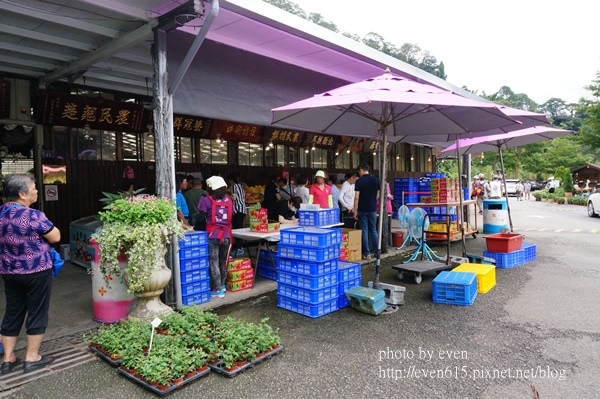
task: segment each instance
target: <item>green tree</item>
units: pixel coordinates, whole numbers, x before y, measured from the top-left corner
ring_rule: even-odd
[[[333,31],[335,32],[339,32],[337,25],[330,21],[326,21],[323,16],[319,13],[310,13],[307,19],[311,21],[316,24]]]
[[[301,17],[307,20],[307,14],[299,5],[288,0],[262,0],[276,7]]]
[[[584,99],[580,100],[580,106],[578,110],[581,113],[583,117],[581,128],[581,142],[588,145],[592,148],[596,149],[600,147],[600,72],[597,72],[597,77],[586,89],[590,91],[594,99]]]

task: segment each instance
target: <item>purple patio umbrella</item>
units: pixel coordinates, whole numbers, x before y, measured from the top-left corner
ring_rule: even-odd
[[[513,231],[513,227],[506,187],[505,175],[505,171],[502,154],[502,150],[553,139],[574,132],[571,130],[567,130],[541,126],[536,126],[529,128],[523,129],[503,134],[462,139],[441,151],[440,157],[448,157],[461,156],[467,154],[479,153],[493,151],[497,150],[499,154],[504,188],[511,232]]]
[[[519,123],[501,111],[496,104],[469,99],[452,92],[395,75],[387,70],[381,76],[354,83],[287,105],[273,109],[273,117],[272,124],[295,127],[316,132],[357,137],[381,137],[382,148],[386,149],[388,140],[398,141],[412,136],[417,142],[420,135],[425,135],[438,141],[446,141],[459,135],[466,134],[474,137],[487,130],[517,126]],[[382,215],[385,202],[385,178],[388,158],[384,155],[382,165],[380,195],[380,215]],[[379,237],[374,285],[379,285],[379,275],[382,223],[382,218],[379,218],[378,232]]]

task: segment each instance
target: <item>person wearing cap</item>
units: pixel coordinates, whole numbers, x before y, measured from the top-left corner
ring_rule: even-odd
[[[479,209],[479,214],[482,214],[483,206],[483,199],[487,196],[486,187],[487,183],[485,177],[483,173],[479,173],[477,181],[474,184],[474,191],[476,194],[477,206]]]
[[[376,226],[377,217],[376,206],[380,185],[380,180],[369,173],[369,166],[366,164],[361,164],[358,168],[359,179],[355,182],[354,217],[357,220],[362,231],[362,256],[365,261],[371,259],[371,250],[378,250],[378,232]]]
[[[208,231],[211,298],[223,298],[225,293],[227,274],[227,263],[231,246],[232,236],[232,225],[233,203],[230,197],[226,194],[227,186],[225,180],[219,176],[213,176],[207,180],[208,195],[202,196],[198,205],[198,217],[200,227],[205,226],[204,230]]]
[[[322,208],[333,208],[333,200],[331,187],[325,182],[325,175],[324,171],[320,170],[315,173],[315,184],[311,185],[309,192],[309,204],[318,204]]]
[[[492,181],[488,183],[489,190],[488,191],[488,197],[491,199],[500,199],[502,195],[502,188],[501,184],[497,175],[494,175]]]

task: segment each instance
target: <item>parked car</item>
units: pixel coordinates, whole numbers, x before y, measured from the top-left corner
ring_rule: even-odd
[[[516,183],[520,180],[516,179],[507,179],[505,180],[506,184],[506,189],[507,195],[516,195]]]
[[[591,217],[596,217],[600,216],[600,189],[596,189],[593,193],[589,195],[587,203],[587,207],[588,215]]]
[[[531,184],[531,192],[543,189],[545,186],[545,184],[544,183],[534,182],[530,182]]]

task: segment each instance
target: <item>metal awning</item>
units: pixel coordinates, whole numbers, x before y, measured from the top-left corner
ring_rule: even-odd
[[[204,20],[194,16],[194,0],[56,0],[50,1],[30,0],[0,0],[0,75],[25,78],[38,79],[41,85],[50,87],[60,80],[82,85],[94,88],[144,95],[152,92],[153,69],[151,53],[152,29],[160,23],[177,29],[169,32],[169,67],[171,72],[188,49],[181,43],[190,43]],[[221,106],[236,104],[240,98],[240,89],[234,92],[221,90],[216,86],[228,87],[240,75],[238,87],[243,83],[249,107],[255,90],[263,91],[264,79],[275,71],[279,76],[277,85],[271,85],[271,98],[255,108],[260,112],[322,90],[377,75],[387,66],[395,73],[451,90],[469,97],[473,95],[415,67],[258,0],[221,0],[219,13],[211,27],[206,40],[183,81],[184,94],[175,96],[175,112],[212,117],[224,117],[224,111],[207,113],[207,109],[216,102]],[[284,88],[285,78],[296,76]],[[247,109],[242,115],[250,114],[253,110]],[[229,116],[240,117],[229,110]],[[257,122],[269,119],[265,118],[247,122]],[[278,95],[285,88],[285,95]]]

